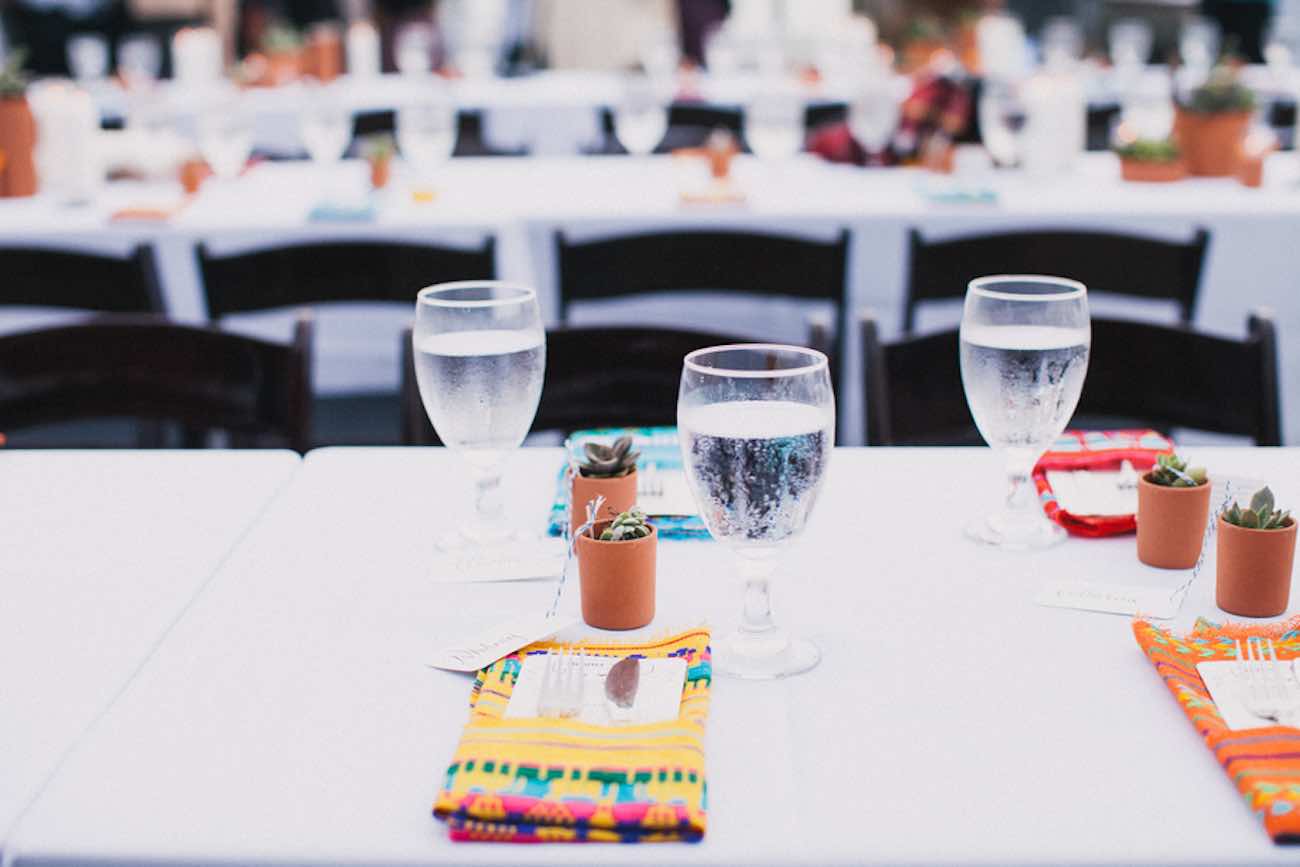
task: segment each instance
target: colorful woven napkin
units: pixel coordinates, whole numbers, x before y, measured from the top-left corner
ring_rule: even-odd
[[[683,465],[676,427],[649,427],[645,428],[612,428],[577,431],[571,435],[570,441],[576,448],[589,439],[606,443],[623,435],[633,436],[633,449],[640,452],[639,467],[652,463],[664,471],[680,471]],[[669,516],[651,515],[660,539],[709,539],[710,535],[700,516]],[[553,536],[560,536],[567,521],[567,466],[561,466],[557,478],[556,492],[549,516],[548,533]]]
[[[1271,637],[1279,660],[1290,660],[1300,655],[1300,617],[1270,625],[1219,625],[1200,619],[1189,635],[1180,638],[1141,619],[1132,625],[1138,642],[1155,666],[1162,679],[1252,810],[1262,815],[1267,832],[1276,843],[1300,843],[1300,729],[1278,726],[1232,731],[1226,725],[1195,667],[1201,661],[1237,659],[1236,640],[1251,637]]]
[[[700,841],[705,831],[706,792],[703,743],[711,682],[711,656],[708,631],[699,629],[644,644],[532,644],[479,672],[471,694],[470,718],[434,806],[434,816],[448,823],[453,840],[520,842],[629,842]],[[598,655],[686,658],[687,671],[678,720],[644,725],[597,726],[570,719],[503,718],[525,656],[563,649]]]
[[[1134,532],[1137,528],[1134,514],[1109,516],[1076,515],[1062,509],[1047,479],[1047,471],[1074,470],[1117,471],[1127,459],[1140,474],[1146,471],[1155,463],[1157,455],[1175,450],[1171,440],[1153,430],[1115,430],[1111,431],[1066,431],[1035,465],[1033,477],[1042,507],[1048,518],[1065,528],[1070,534],[1085,537],[1101,537]]]

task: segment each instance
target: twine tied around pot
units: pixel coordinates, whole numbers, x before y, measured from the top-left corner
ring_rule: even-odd
[[[575,559],[577,538],[590,531],[597,521],[597,517],[606,500],[602,495],[597,494],[594,498],[586,504],[586,521],[571,534],[566,541],[566,556],[562,569],[559,584],[547,615],[548,619],[555,616],[570,566]],[[564,525],[567,529],[569,521],[565,520]],[[570,510],[573,504],[570,500]]]

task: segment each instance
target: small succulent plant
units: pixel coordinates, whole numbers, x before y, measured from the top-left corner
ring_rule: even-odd
[[[591,478],[613,478],[625,476],[635,470],[640,453],[631,451],[632,441],[631,436],[621,436],[613,444],[608,446],[597,443],[587,443],[584,447],[586,460],[579,464],[579,471],[583,476]]]
[[[1253,494],[1248,508],[1242,509],[1236,501],[1224,514],[1224,520],[1239,527],[1264,530],[1283,529],[1290,526],[1292,522],[1289,511],[1275,510],[1274,495],[1267,486]]]
[[[260,45],[263,51],[269,54],[285,53],[298,51],[302,46],[302,36],[294,27],[282,21],[276,21],[268,26],[262,36]]]
[[[1147,476],[1148,481],[1157,485],[1172,487],[1194,487],[1205,484],[1207,480],[1206,470],[1202,467],[1189,467],[1186,461],[1180,458],[1174,453],[1158,455],[1156,465]]]
[[[1150,163],[1168,163],[1177,161],[1181,153],[1176,143],[1169,139],[1137,139],[1115,149],[1121,159]]]
[[[623,541],[639,539],[649,536],[651,531],[646,514],[635,506],[629,510],[618,515],[602,533],[600,537],[600,541]]]
[[[26,57],[26,51],[21,48],[15,48],[9,52],[0,68],[0,99],[18,99],[24,97],[29,81],[29,76],[22,70]]]
[[[369,135],[363,138],[360,143],[360,149],[364,158],[373,161],[391,159],[397,151],[393,136],[383,133]]]
[[[1236,71],[1226,65],[1219,65],[1211,72],[1206,82],[1192,91],[1184,107],[1191,111],[1204,114],[1215,114],[1253,111],[1255,104],[1255,97],[1252,91],[1240,83]]]

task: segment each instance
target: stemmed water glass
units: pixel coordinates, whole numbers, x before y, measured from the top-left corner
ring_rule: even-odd
[[[1012,167],[1019,161],[1021,153],[1021,136],[1026,122],[1027,110],[1018,83],[1006,81],[986,81],[977,106],[982,144],[996,164],[1004,168]]]
[[[308,85],[300,115],[300,135],[312,162],[319,172],[328,178],[330,168],[341,160],[352,136],[352,117],[339,89],[326,85]]]
[[[766,162],[772,162],[790,159],[797,155],[803,146],[804,132],[804,103],[799,94],[772,81],[761,90],[745,108],[745,138],[756,157]]]
[[[450,99],[443,96],[426,95],[417,102],[398,108],[396,120],[396,133],[399,148],[404,159],[411,165],[422,184],[430,183],[437,169],[453,155],[457,135],[455,106]]]
[[[888,76],[873,75],[862,84],[848,108],[848,122],[851,135],[867,153],[868,164],[880,164],[897,128],[900,118],[901,100],[895,84]]]
[[[835,407],[827,357],[815,350],[767,344],[746,344],[700,349],[685,356],[678,401],[678,423],[685,473],[709,533],[737,553],[744,590],[744,605],[739,629],[714,644],[716,670],[750,679],[771,679],[812,669],[820,658],[817,647],[807,640],[792,638],[774,623],[770,601],[770,584],[781,551],[802,532],[820,491],[834,443]]]
[[[234,94],[201,107],[197,122],[198,144],[201,154],[216,176],[224,182],[232,182],[237,178],[247,162],[253,147],[254,119],[252,114]]]
[[[652,154],[666,133],[668,124],[667,108],[653,79],[641,74],[631,74],[625,82],[621,100],[614,110],[615,133],[620,143],[633,156],[644,157]]]
[[[539,403],[545,367],[545,338],[535,291],[529,287],[494,281],[468,281],[429,286],[417,294],[413,349],[418,386],[426,412],[440,439],[469,467],[474,476],[476,489],[475,516],[458,527],[458,534],[438,540],[440,547],[448,550],[503,541],[514,535],[502,517],[501,481],[504,464],[529,431]]]
[[[1064,540],[1065,531],[1047,520],[1039,506],[1031,477],[1033,465],[1065,428],[1078,403],[1087,371],[1091,331],[1085,285],[1063,278],[1028,275],[980,277],[969,284],[960,329],[960,364],[964,391],[974,421],[986,443],[1004,453],[1010,489],[1002,510],[967,525],[969,537],[1004,549],[1019,550],[1046,547]]]

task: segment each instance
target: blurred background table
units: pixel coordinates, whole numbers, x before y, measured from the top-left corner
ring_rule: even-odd
[[[1046,578],[1081,577],[1175,589],[1186,575],[1141,567],[1131,537],[1079,540],[1028,557],[977,547],[961,538],[963,520],[994,505],[1002,490],[1001,466],[992,451],[953,449],[836,449],[817,512],[787,561],[776,594],[783,622],[820,642],[824,661],[808,675],[782,682],[715,681],[708,733],[709,830],[700,846],[517,846],[452,843],[428,813],[464,721],[471,679],[424,666],[434,648],[515,614],[543,611],[554,593],[554,583],[442,584],[429,571],[438,529],[456,521],[471,489],[464,465],[444,450],[328,449],[311,454],[294,480],[67,762],[26,819],[15,852],[17,865],[156,863],[257,864],[707,864],[988,863],[1243,864],[1292,863],[1293,852],[1272,845],[1136,645],[1128,618],[1038,607],[1032,600]],[[711,542],[666,542],[660,545],[659,615],[641,635],[708,622],[725,629],[740,609],[729,551]],[[521,527],[543,527],[561,452],[535,449],[513,458],[504,485],[511,518]],[[1218,474],[1267,478],[1284,504],[1300,498],[1300,455],[1294,450],[1203,449],[1196,454]],[[1196,615],[1215,617],[1212,558],[1176,620],[1185,629]],[[577,612],[575,583],[567,588],[562,610]]]
[[[0,451],[0,475],[6,507],[0,525],[0,586],[4,587],[0,615],[0,748],[5,772],[0,775],[0,839],[5,857],[11,854],[13,824],[41,790],[66,753],[110,705],[251,526],[299,468],[300,459],[292,452],[71,452],[53,453]]]

